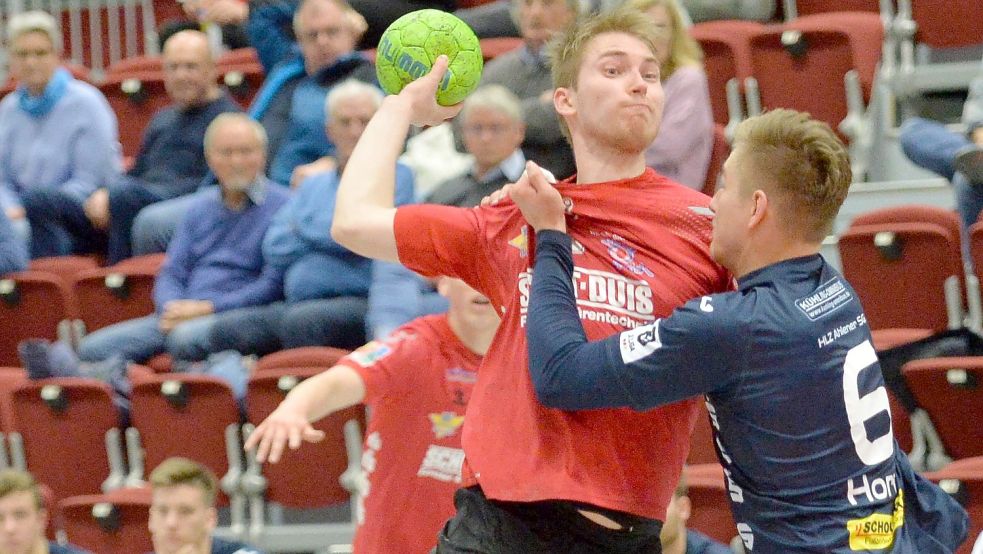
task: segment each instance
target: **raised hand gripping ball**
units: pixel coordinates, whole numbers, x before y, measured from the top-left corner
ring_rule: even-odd
[[[381,37],[377,52],[376,67],[379,83],[388,94],[397,94],[408,83],[426,74],[439,55],[446,55],[449,60],[449,67],[435,95],[439,104],[447,106],[459,103],[478,86],[483,66],[483,57],[478,39],[468,25],[452,14],[434,9],[423,9],[406,14],[392,23]]]

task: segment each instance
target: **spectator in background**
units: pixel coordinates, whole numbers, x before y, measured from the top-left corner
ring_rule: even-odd
[[[97,187],[114,179],[120,168],[117,120],[106,99],[95,87],[76,79],[59,64],[61,34],[52,15],[39,11],[29,11],[10,17],[7,32],[10,42],[11,73],[19,83],[18,89],[0,101],[0,206],[25,236],[30,231],[31,256],[38,257],[100,251],[104,248],[104,236],[93,227],[83,209],[84,202]]]
[[[348,78],[375,83],[375,71],[371,61],[352,49],[365,27],[364,19],[343,0],[305,0],[298,5],[290,0],[254,0],[249,13],[248,28],[251,40],[268,75],[248,112],[265,127],[268,137],[268,173],[271,180],[285,186],[298,183],[306,176],[335,167],[334,146],[325,133],[324,101],[331,87]],[[187,207],[188,199],[174,199],[146,208],[135,220],[133,230],[133,247],[135,255],[164,251],[174,231],[175,223]],[[296,43],[290,35],[290,21],[297,38]]]
[[[224,540],[213,536],[218,520],[215,504],[218,488],[218,482],[214,474],[205,466],[186,458],[173,457],[165,460],[153,470],[149,478],[152,494],[148,525],[154,548],[154,554],[261,554],[258,550],[243,544]]]
[[[518,180],[525,168],[525,157],[521,149],[525,133],[520,101],[512,92],[500,85],[487,85],[478,89],[466,99],[459,117],[461,122],[463,139],[467,152],[473,155],[474,161],[468,174],[441,183],[427,198],[428,203],[459,206],[477,206],[483,198],[507,184]]]
[[[942,123],[921,118],[911,118],[902,125],[899,139],[904,152],[915,164],[943,176],[952,183],[956,197],[957,207],[962,220],[964,232],[977,221],[983,208],[983,64],[980,71],[971,83],[968,97],[964,105],[962,121],[966,128],[965,134],[951,131]]]
[[[660,129],[656,138],[646,151],[646,164],[660,173],[691,188],[703,190],[712,150],[714,125],[707,78],[702,65],[702,52],[699,46],[687,33],[677,0],[630,0],[629,5],[643,12],[651,18],[658,29],[662,30],[657,48],[665,99],[665,105]]]
[[[263,250],[266,261],[284,275],[284,302],[235,310],[218,316],[211,330],[211,346],[213,351],[235,350],[243,353],[263,355],[283,348],[324,345],[352,349],[365,343],[365,316],[369,286],[372,276],[372,261],[353,253],[335,242],[328,231],[332,223],[339,176],[365,127],[382,102],[383,94],[377,87],[350,79],[328,93],[324,109],[328,112],[326,132],[336,144],[339,168],[311,176],[301,184],[295,196],[276,214],[263,242]],[[396,204],[407,204],[413,201],[413,176],[407,167],[396,164],[397,183]]]
[[[126,361],[143,362],[155,355],[166,351],[176,360],[201,360],[209,354],[208,335],[216,313],[245,306],[266,304],[280,298],[282,290],[282,272],[264,261],[261,249],[262,240],[273,216],[287,201],[288,191],[272,183],[261,173],[265,160],[266,136],[261,125],[242,114],[225,113],[215,118],[206,131],[204,140],[207,162],[219,181],[219,187],[196,195],[183,218],[155,282],[154,295],[156,313],[110,326],[84,337],[78,346],[81,361],[101,361],[118,354]]]
[[[522,101],[522,113],[526,128],[523,150],[527,158],[548,169],[559,178],[565,178],[574,172],[573,154],[560,129],[559,119],[554,108],[552,77],[545,47],[547,42],[559,31],[579,16],[580,0],[512,0],[512,14],[522,32],[524,45],[518,49],[501,55],[488,62],[484,69],[481,85],[500,84],[515,93]]]
[[[26,245],[22,238],[16,231],[4,211],[0,210],[0,275],[18,271],[22,271],[27,268],[29,256]]]
[[[222,49],[246,48],[250,46],[244,23],[248,15],[248,0],[173,0],[180,3],[187,19],[170,20],[163,24],[158,34],[162,47],[172,35],[185,30],[200,30],[208,35],[210,44],[217,54]]]
[[[319,442],[324,435],[310,424],[338,410],[364,402],[372,412],[363,450],[363,476],[356,509],[357,526],[353,545],[355,552],[423,554],[431,551],[442,524],[454,513],[452,498],[462,479],[461,429],[465,421],[464,411],[477,378],[478,368],[499,324],[498,315],[489,300],[458,279],[440,278],[439,288],[450,300],[448,313],[416,319],[383,340],[371,342],[339,361],[334,367],[295,386],[278,408],[258,426],[244,446],[256,452],[258,461],[278,462],[285,448],[298,449],[305,442]]]
[[[31,474],[13,469],[0,470],[0,552],[7,554],[83,554],[87,552],[70,545],[61,545],[47,540],[45,534],[50,516],[45,508],[39,485]]]
[[[660,535],[663,554],[732,554],[733,552],[729,547],[718,542],[697,531],[687,529],[687,522],[691,514],[691,501],[687,495],[688,490],[685,474],[679,482],[668,507],[667,512]]]
[[[242,111],[229,94],[218,86],[216,67],[205,34],[199,31],[187,30],[175,34],[165,43],[162,56],[165,89],[174,104],[157,113],[146,128],[141,148],[132,168],[118,180],[94,192],[85,203],[85,211],[94,228],[108,230],[108,262],[114,263],[129,257],[131,252],[131,227],[139,211],[146,206],[193,192],[209,172],[202,145],[205,129],[219,113]]]

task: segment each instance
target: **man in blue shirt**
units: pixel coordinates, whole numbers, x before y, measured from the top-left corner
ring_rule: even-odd
[[[86,552],[70,545],[61,545],[47,540],[45,534],[49,518],[39,486],[31,474],[13,469],[8,469],[0,472],[0,552],[7,554],[86,554]]]
[[[267,304],[282,296],[282,271],[265,262],[261,249],[262,240],[273,216],[287,201],[289,194],[287,190],[272,183],[261,174],[265,159],[266,136],[262,126],[244,114],[224,113],[215,118],[205,133],[205,153],[210,168],[219,181],[219,187],[197,195],[180,223],[154,286],[155,314],[109,326],[83,338],[79,346],[79,358],[84,361],[104,360],[115,354],[126,360],[140,362],[165,351],[177,360],[201,360],[209,353],[208,337],[215,313],[242,307]]]
[[[218,316],[211,332],[211,346],[214,351],[232,350],[261,355],[280,349],[307,346],[330,346],[353,349],[365,343],[364,323],[369,285],[372,278],[372,261],[354,253],[335,242],[327,231],[331,227],[340,174],[365,127],[382,102],[383,94],[377,87],[355,80],[349,80],[332,89],[322,109],[328,113],[326,132],[337,145],[337,169],[315,174],[302,182],[295,195],[274,218],[263,242],[265,260],[284,274],[284,302],[236,310]],[[413,174],[399,163],[396,167],[396,205],[411,203],[413,199]]]
[[[12,272],[21,271],[27,268],[29,255],[28,256],[27,246],[20,235],[17,232],[4,212],[0,209],[0,275]]]
[[[578,298],[572,285],[573,260],[562,200],[533,163],[527,168],[531,177],[511,186],[511,194],[536,232],[536,261],[527,326],[530,368],[538,399],[547,407],[576,410],[621,406],[644,410],[704,393],[738,532],[748,552],[867,552],[944,553],[953,551],[966,537],[967,515],[948,495],[915,474],[893,439],[886,390],[864,314],[853,288],[817,253],[852,182],[848,157],[842,144],[827,126],[793,110],[776,110],[745,121],[737,131],[733,153],[724,166],[725,187],[718,190],[710,206],[715,215],[710,253],[737,277],[738,291],[696,298],[666,317],[598,342],[587,343],[578,315]]]
[[[261,554],[260,551],[241,543],[223,540],[212,536],[218,521],[217,511],[214,506],[218,490],[217,478],[209,469],[189,459],[173,456],[164,461],[150,474],[149,481],[152,491],[150,514],[148,525],[154,547],[154,554],[181,554],[186,553],[215,554]]]
[[[215,62],[211,53],[207,36],[200,31],[186,30],[173,35],[166,41],[162,54],[163,78],[165,89],[173,103],[154,115],[144,132],[142,144],[131,169],[115,181],[103,184],[85,202],[85,212],[93,226],[108,232],[108,263],[115,263],[131,255],[131,227],[139,211],[147,205],[194,192],[208,172],[202,144],[205,128],[220,113],[242,111],[228,93],[218,86]]]

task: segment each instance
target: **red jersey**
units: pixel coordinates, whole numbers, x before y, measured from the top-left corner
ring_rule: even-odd
[[[467,348],[452,331],[444,314],[420,318],[404,325],[383,341],[373,341],[338,361],[358,372],[364,382],[366,390],[365,403],[371,410],[363,448],[362,467],[366,479],[362,484],[356,512],[358,524],[354,541],[354,551],[359,554],[428,553],[436,543],[436,537],[443,525],[454,514],[453,493],[461,485],[464,454],[460,443],[466,405],[476,380],[481,357]]]
[[[640,413],[625,408],[571,412],[544,408],[536,399],[528,371],[524,324],[529,297],[534,234],[515,205],[510,202],[499,206],[468,209],[428,205],[399,207],[394,225],[400,261],[408,267],[426,275],[457,276],[488,297],[500,311],[502,321],[482,367],[467,414],[463,440],[468,468],[489,498],[508,501],[571,500],[662,520],[689,449],[689,439],[697,412],[697,401],[692,399]],[[668,180],[648,168],[640,177],[582,186],[566,181],[557,186],[568,206],[568,233],[574,238],[575,286],[579,311],[589,340],[597,340],[667,315],[690,298],[730,289],[730,276],[709,257],[710,226],[709,197]]]

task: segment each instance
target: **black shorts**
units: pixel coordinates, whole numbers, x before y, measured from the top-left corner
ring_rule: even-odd
[[[438,536],[438,545],[434,553],[443,554],[661,554],[660,534],[662,522],[619,512],[593,508],[566,501],[547,501],[522,503],[488,500],[478,486],[458,490],[455,494],[456,514],[444,527]],[[598,512],[625,526],[620,530],[613,530],[596,524],[579,513],[578,508]]]

